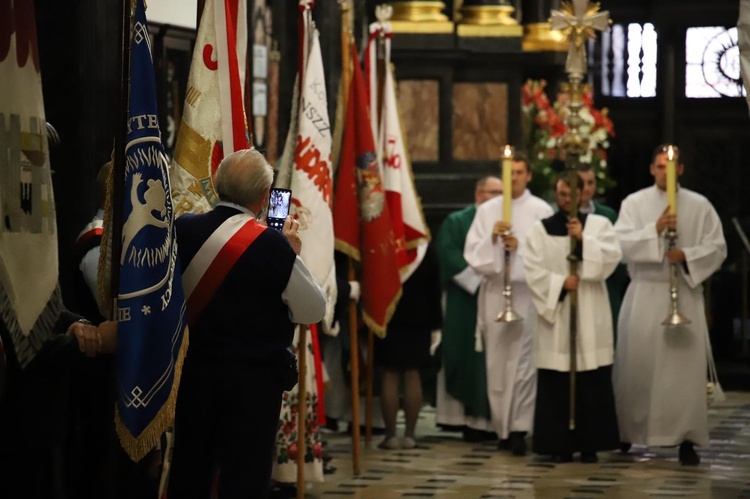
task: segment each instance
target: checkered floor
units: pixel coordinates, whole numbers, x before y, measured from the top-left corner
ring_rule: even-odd
[[[308,485],[307,498],[343,497],[383,499],[399,497],[512,498],[564,498],[568,499],[674,497],[723,498],[750,498],[750,393],[728,393],[726,401],[710,409],[711,445],[707,448],[698,448],[703,461],[699,467],[684,467],[677,462],[677,448],[633,448],[627,456],[616,452],[599,454],[600,460],[598,464],[550,464],[531,454],[523,458],[517,458],[496,450],[496,442],[481,444],[468,444],[462,441],[460,434],[442,432],[434,426],[434,409],[424,408],[418,428],[419,448],[407,451],[380,451],[376,446],[382,437],[374,437],[371,448],[362,450],[361,474],[353,477],[350,437],[339,433],[326,433],[327,448],[333,457],[331,464],[338,469],[334,474],[326,476],[326,482]]]

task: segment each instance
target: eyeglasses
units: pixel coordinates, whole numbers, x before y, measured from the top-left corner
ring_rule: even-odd
[[[498,195],[502,195],[504,191],[500,190],[493,190],[483,189],[482,191],[483,193],[497,196]]]

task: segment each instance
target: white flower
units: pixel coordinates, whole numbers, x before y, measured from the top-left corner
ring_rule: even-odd
[[[584,107],[579,113],[579,115],[584,121],[588,123],[593,124],[595,123],[595,120],[588,108]]]
[[[606,169],[607,164],[606,160],[602,159],[603,160],[600,160],[599,166],[604,169],[605,167]]]

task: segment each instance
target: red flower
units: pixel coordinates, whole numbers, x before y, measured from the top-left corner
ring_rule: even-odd
[[[287,448],[287,452],[291,461],[296,459],[298,450],[297,451],[297,446],[296,442],[290,444]]]
[[[549,101],[544,91],[547,83],[543,80],[536,82],[529,80],[523,85],[521,95],[522,99],[522,103],[524,106],[528,106],[532,104],[539,109],[542,110],[548,109],[550,105]]]
[[[583,102],[584,106],[591,108],[593,108],[594,103],[592,94],[589,90],[589,92],[585,92],[582,97]]]
[[[564,123],[561,117],[556,113],[551,110],[547,111],[550,132],[550,136],[556,138],[562,137],[567,131],[567,128]]]
[[[315,458],[322,459],[323,452],[322,451],[322,443],[320,442],[315,442],[312,447],[312,451],[313,455]]]
[[[315,432],[319,431],[319,427],[318,420],[316,419],[311,419],[313,420],[308,420],[307,425],[307,432],[311,434],[315,433]]]
[[[296,426],[295,422],[291,420],[287,420],[284,424],[282,428],[282,432],[286,435],[288,436],[290,434],[295,430]]]

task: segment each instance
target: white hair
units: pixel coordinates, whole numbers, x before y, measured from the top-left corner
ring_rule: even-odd
[[[215,188],[220,200],[237,204],[246,207],[256,203],[261,200],[266,189],[271,187],[273,180],[273,170],[261,153],[254,149],[243,149],[230,154],[221,161],[215,176]]]

